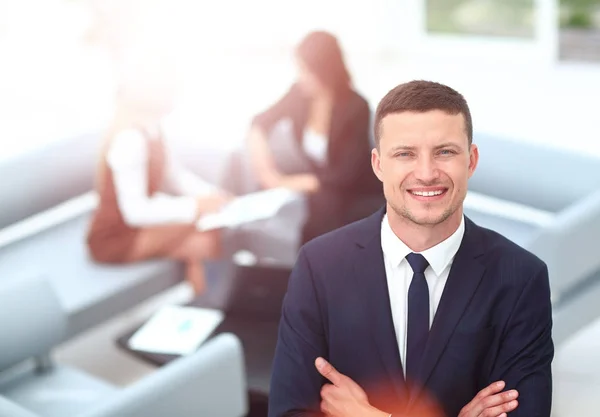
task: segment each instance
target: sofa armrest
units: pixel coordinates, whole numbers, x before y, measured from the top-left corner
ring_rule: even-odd
[[[40,417],[27,410],[21,407],[16,404],[1,396],[0,397],[0,417]]]
[[[600,270],[600,258],[598,254],[598,242],[600,238],[600,191],[596,191],[586,198],[575,203],[568,208],[558,213],[553,222],[541,232],[528,248],[548,264],[553,300],[558,301],[568,291],[579,285],[596,271]]]
[[[246,381],[242,347],[238,338],[231,334],[222,334],[209,341],[194,354],[178,359],[135,384],[123,390],[110,400],[101,405],[97,409],[85,414],[85,417],[162,417],[167,416],[190,417],[204,416],[225,417],[240,417],[246,414],[248,407]]]

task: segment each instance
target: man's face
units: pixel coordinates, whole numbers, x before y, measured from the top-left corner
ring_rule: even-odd
[[[475,170],[478,159],[478,151],[475,144],[469,147],[463,114],[450,115],[440,110],[434,110],[421,113],[413,112],[404,112],[386,115],[381,122],[379,149],[372,150],[372,165],[375,173],[382,182],[386,199],[389,205],[397,215],[417,225],[432,226],[442,223],[453,216],[462,216],[462,204],[466,195],[468,180]]]

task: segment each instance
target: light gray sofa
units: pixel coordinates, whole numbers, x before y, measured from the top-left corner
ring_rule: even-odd
[[[69,318],[66,339],[113,316],[180,281],[183,275],[181,267],[174,262],[154,261],[120,267],[97,265],[89,258],[85,243],[85,236],[91,212],[95,206],[92,193],[101,137],[100,132],[52,142],[40,148],[12,158],[0,164],[0,177],[12,179],[0,182],[0,197],[4,203],[0,214],[0,247],[0,282],[19,280],[23,275],[42,273],[48,278]],[[76,202],[75,209],[64,210],[57,216],[49,214],[66,201]],[[83,203],[75,201],[84,198]]]
[[[23,408],[16,404],[0,396],[0,417],[39,417],[34,414],[28,410]]]
[[[181,281],[184,272],[178,263],[164,260],[149,261],[130,265],[115,266],[95,264],[88,255],[84,240],[91,213],[95,206],[94,179],[102,137],[101,132],[53,141],[36,149],[0,162],[0,189],[2,208],[0,212],[0,282],[20,279],[22,275],[42,273],[48,278],[68,316],[66,339],[128,309]],[[216,151],[201,152],[180,147],[178,151],[184,158],[185,164],[210,181],[219,182],[228,160]]]
[[[550,277],[555,319],[554,334],[555,342],[560,343],[600,315],[600,259],[598,247],[600,240],[600,159],[553,148],[543,144],[520,142],[477,133],[474,139],[480,150],[480,163],[469,185],[469,195],[465,203],[465,214],[482,226],[498,231],[538,256],[548,264]]]
[[[238,339],[230,334],[220,335],[208,341],[194,354],[181,358],[162,368],[129,387],[119,388],[78,370],[53,363],[50,357],[50,350],[62,340],[67,329],[67,317],[49,282],[40,276],[35,276],[8,283],[0,282],[0,304],[4,310],[0,318],[2,333],[2,342],[0,346],[0,417],[66,417],[160,417],[169,416],[188,417],[205,416],[240,417],[245,415],[248,409],[242,348]]]

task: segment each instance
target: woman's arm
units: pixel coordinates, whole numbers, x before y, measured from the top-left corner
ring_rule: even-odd
[[[227,194],[215,186],[203,179],[184,166],[175,156],[168,144],[165,144],[166,163],[164,177],[164,187],[167,192],[177,195],[184,196],[203,197],[218,194]]]
[[[282,181],[283,177],[278,171],[270,148],[268,142],[268,136],[276,123],[286,117],[290,117],[300,110],[305,101],[300,92],[298,86],[294,85],[286,94],[273,105],[265,111],[254,117],[249,134],[249,148],[252,165],[258,177],[260,184],[263,188],[271,188],[283,186]]]
[[[268,143],[267,136],[259,126],[253,126],[250,131],[248,140],[249,140],[250,159],[255,172],[262,188],[274,188],[280,186],[282,177],[276,167],[275,162]]]
[[[283,187],[300,192],[316,192],[319,188],[319,182],[317,176],[311,173],[288,175],[282,175],[277,169],[265,135],[259,130],[253,128],[250,133],[249,141],[250,145],[251,159],[260,184],[264,188],[270,188]]]
[[[194,222],[198,216],[199,202],[197,198],[188,196],[174,197],[159,193],[148,195],[148,150],[146,140],[139,131],[132,129],[119,133],[112,142],[107,155],[108,165],[112,172],[118,206],[125,222],[132,227],[144,227],[167,224],[190,223]]]

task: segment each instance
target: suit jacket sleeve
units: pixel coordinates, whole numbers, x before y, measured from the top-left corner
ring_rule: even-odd
[[[369,139],[370,119],[370,110],[368,104],[362,100],[356,110],[344,120],[345,125],[340,128],[339,137],[335,138],[329,163],[322,168],[317,170],[317,176],[321,185],[327,188],[342,189],[352,189],[358,186],[359,182],[363,180],[362,175],[374,175],[370,168],[370,152],[371,148]]]
[[[323,382],[321,375],[317,371],[314,364],[315,359],[320,356],[327,358],[327,346],[319,304],[309,263],[304,250],[301,250],[296,264],[292,271],[283,305],[276,351],[273,364],[273,372],[270,385],[269,406],[268,417],[299,416],[322,416],[320,409],[320,392]]]
[[[549,417],[551,412],[552,394],[552,385],[551,364],[554,354],[554,349],[551,336],[552,324],[552,317],[548,271],[545,265],[534,278],[528,281],[516,303],[509,319],[496,363],[491,382],[503,379],[506,383],[506,390],[515,389],[519,392],[519,405],[517,409],[510,413],[511,417]]]

